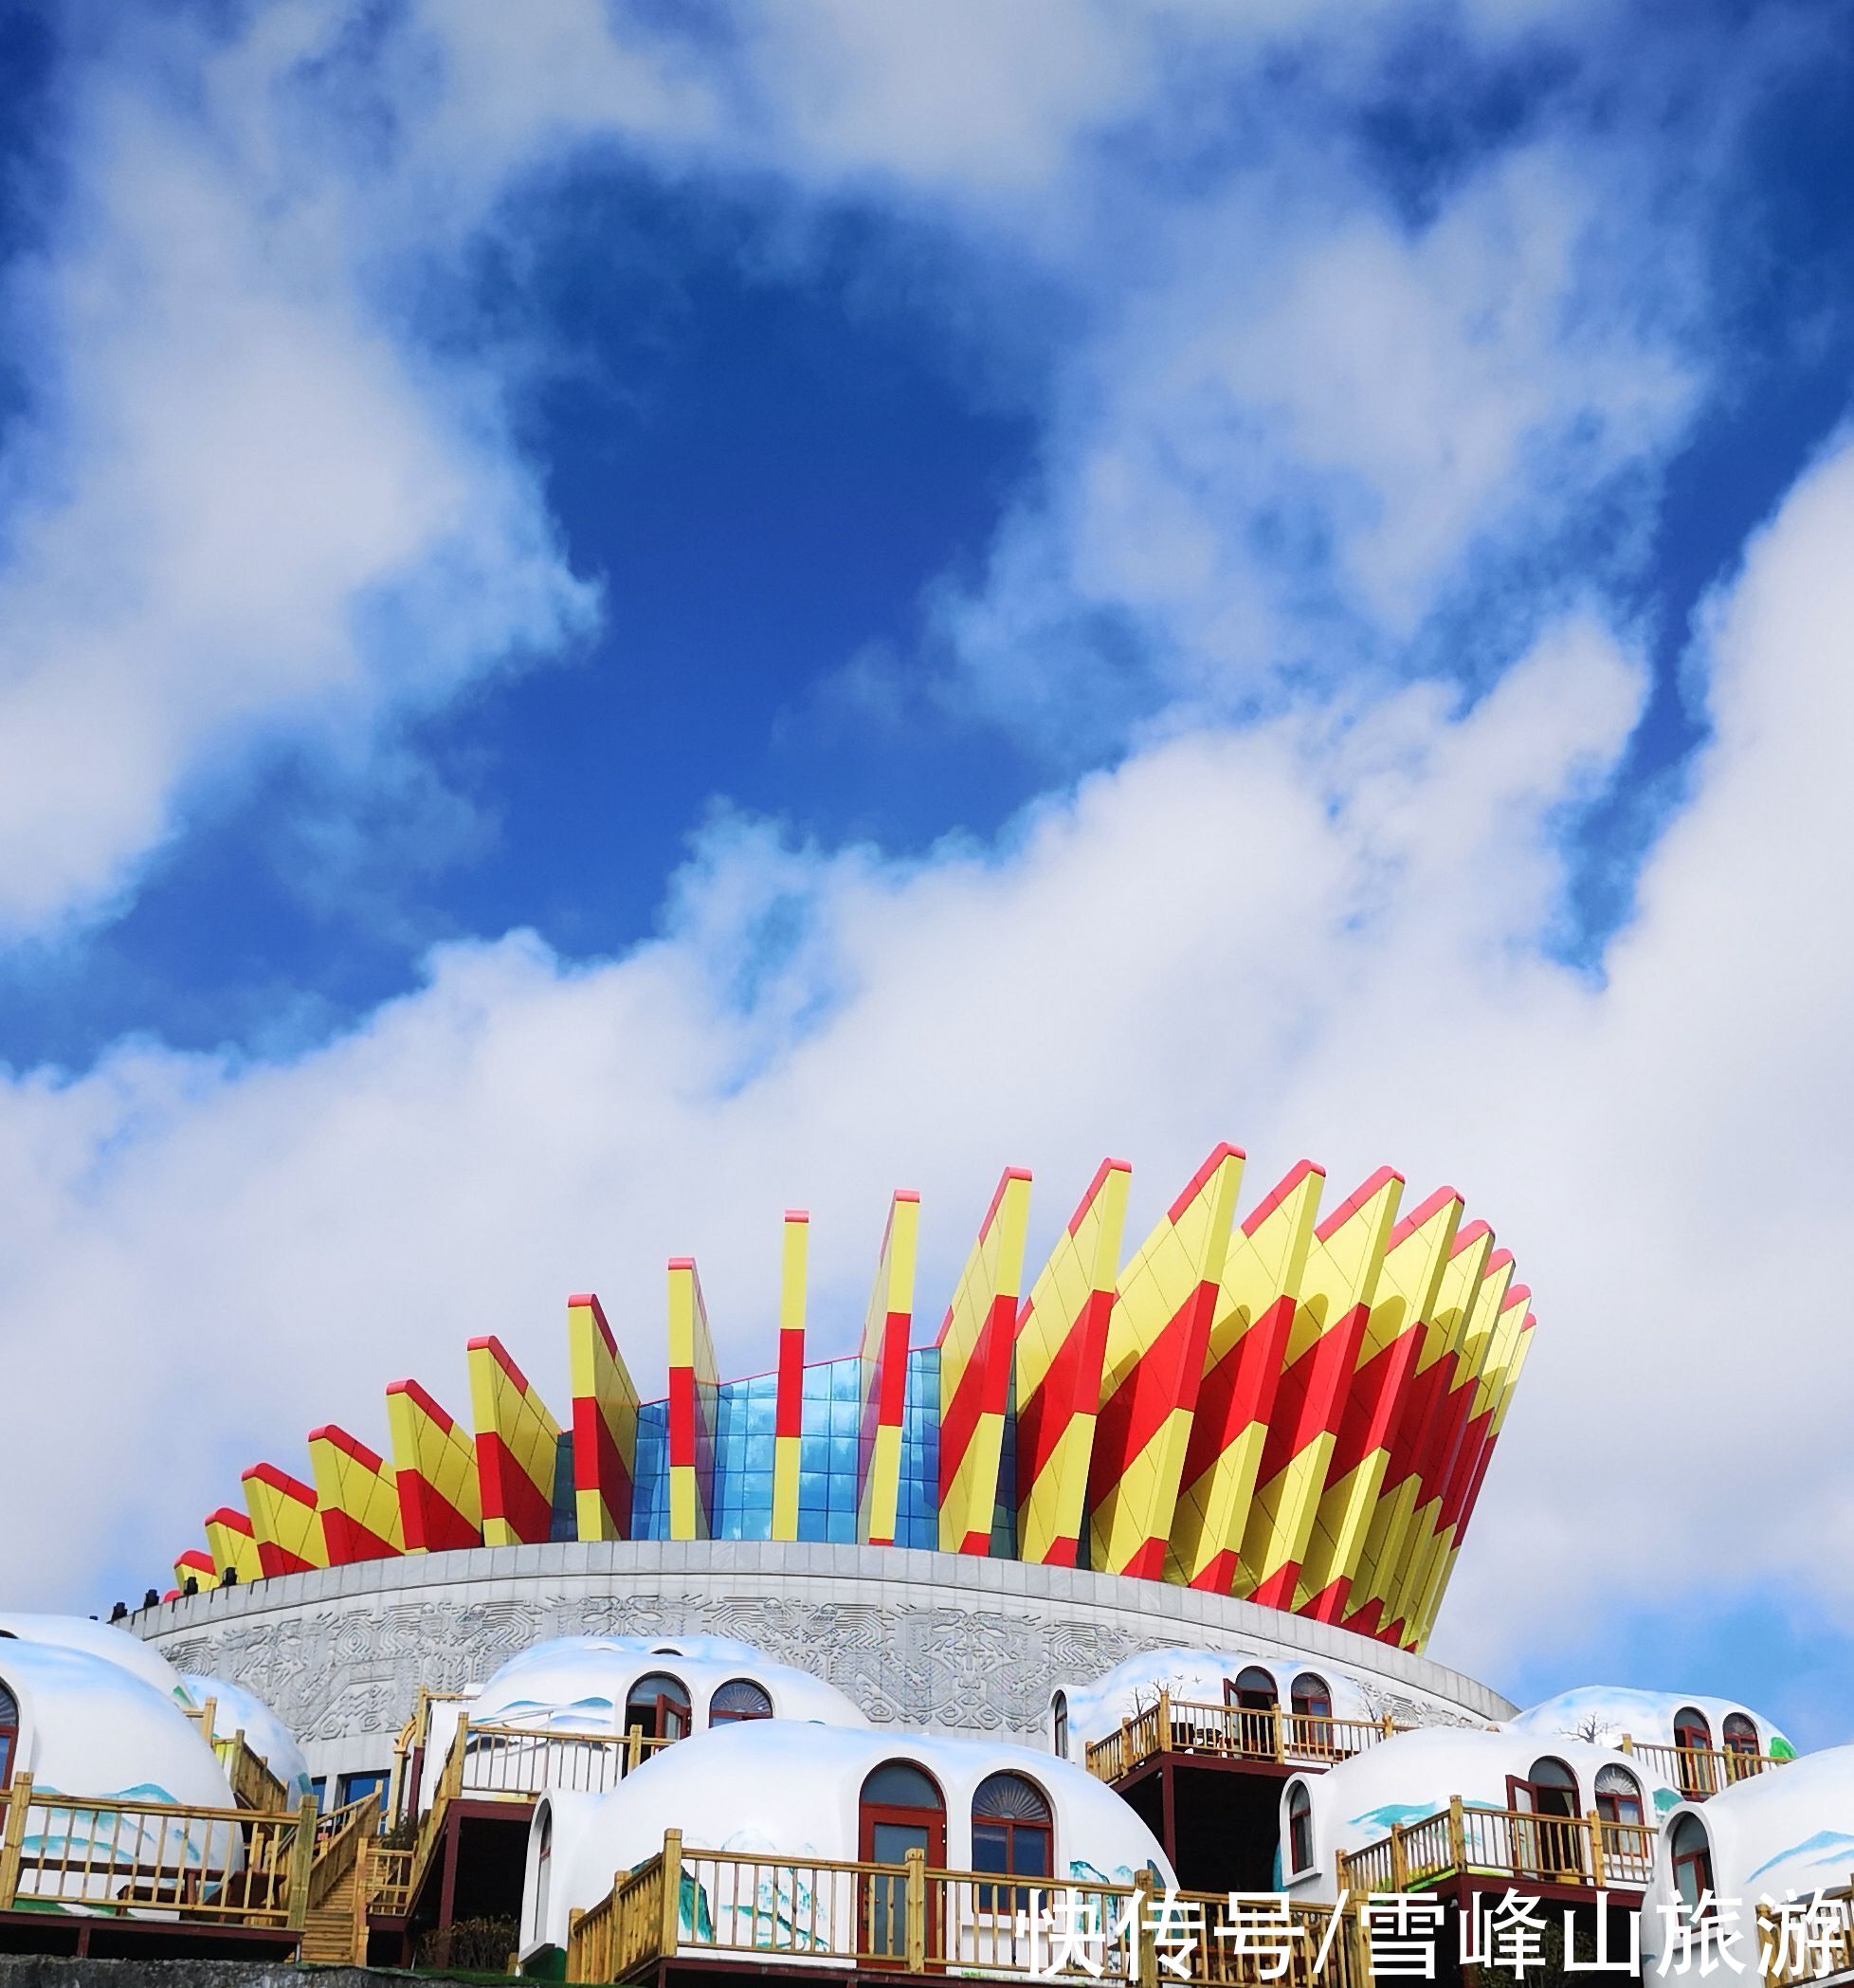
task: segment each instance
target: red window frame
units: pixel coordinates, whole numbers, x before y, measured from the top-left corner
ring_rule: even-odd
[[[1296,1781],[1288,1796],[1289,1849],[1292,1874],[1298,1875],[1313,1869],[1311,1798],[1304,1783]]]
[[[7,1686],[0,1682],[0,1792],[9,1787],[20,1735],[21,1720],[17,1700]]]
[[[859,1792],[859,1857],[863,1863],[875,1862],[875,1828],[883,1823],[926,1831],[926,1863],[931,1869],[946,1868],[946,1814],[943,1791],[917,1761],[882,1761],[865,1778],[863,1787],[888,1765],[900,1764],[920,1775],[939,1798],[933,1808],[868,1800],[863,1793]],[[897,1905],[893,1888],[900,1882],[870,1874],[862,1881],[867,1894],[862,1910],[872,1931],[878,1916],[892,1919]],[[905,1942],[898,1951],[886,1948],[864,1958],[872,1965],[900,1967],[906,1966]],[[926,1926],[929,1955],[938,1954],[937,1915],[930,1910]],[[888,1886],[888,1894],[878,1900],[873,1888]]]
[[[644,1728],[646,1716],[650,1723],[645,1738],[677,1741],[687,1737],[692,1727],[692,1705],[686,1687],[670,1673],[654,1671],[636,1681],[627,1693],[625,1709],[625,1731]],[[641,1696],[645,1687],[663,1684],[675,1687],[674,1693],[660,1688],[646,1696]]]
[[[710,1700],[709,1725],[713,1727],[733,1723],[745,1723],[772,1718],[774,1714],[770,1695],[755,1680],[745,1678],[732,1678],[717,1687]],[[736,1686],[746,1686],[758,1692],[764,1704],[750,1710],[718,1705],[721,1693]]]

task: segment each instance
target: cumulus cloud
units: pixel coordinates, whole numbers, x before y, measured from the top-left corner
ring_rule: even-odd
[[[1431,684],[1369,708],[1172,739],[1032,808],[997,849],[949,847],[916,864],[793,846],[770,823],[718,821],[659,939],[616,960],[573,965],[522,935],[435,954],[427,986],[285,1067],[124,1047],[75,1080],[15,1079],[0,1120],[9,1220],[0,1253],[9,1382],[34,1405],[0,1451],[0,1505],[29,1510],[57,1484],[59,1526],[13,1530],[8,1570],[20,1590],[75,1603],[97,1564],[157,1567],[257,1455],[298,1462],[301,1428],[330,1416],[381,1438],[380,1387],[409,1370],[460,1406],[463,1340],[494,1329],[560,1402],[564,1293],[598,1286],[646,1382],[661,1377],[664,1258],[693,1249],[730,1367],[763,1364],[775,1319],[777,1211],[809,1204],[817,1255],[813,1350],[850,1348],[890,1187],[924,1192],[923,1315],[939,1305],[1001,1164],[1035,1169],[1038,1238],[1050,1237],[1103,1150],[1130,1155],[1147,1219],[1218,1137],[1248,1148],[1251,1198],[1305,1151],[1342,1187],[1388,1158],[1419,1194],[1448,1178],[1493,1222],[1535,1289],[1542,1335],[1444,1627],[1442,1652],[1486,1669],[1561,1635],[1590,1608],[1683,1586],[1702,1565],[1801,1578],[1820,1531],[1771,1525],[1771,1513],[1853,1510],[1832,1390],[1789,1385],[1833,1353],[1842,1296],[1831,1241],[1845,1189],[1854,1076],[1836,992],[1848,974],[1849,806],[1835,757],[1848,728],[1854,449],[1808,476],[1718,604],[1700,656],[1718,730],[1689,807],[1647,864],[1638,918],[1591,977],[1554,959],[1560,811],[1608,778],[1640,707],[1643,667],[1594,624],[1566,624],[1465,712]],[[1766,1482],[1754,1503],[1717,1464],[1719,1442],[1755,1447]],[[1854,1614],[1832,1554],[1808,1575]],[[68,1468],[76,1430],[103,1472]],[[1786,1440],[1763,1440],[1781,1395]]]

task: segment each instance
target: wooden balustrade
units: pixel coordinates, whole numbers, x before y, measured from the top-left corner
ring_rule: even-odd
[[[511,1725],[464,1722],[460,1728],[466,1733],[461,1788],[464,1794],[532,1795],[552,1790],[603,1793],[673,1741],[649,1737],[636,1727],[623,1734],[582,1734]]]
[[[1655,1829],[1645,1823],[1614,1821],[1594,1815],[1564,1816],[1466,1805],[1456,1797],[1446,1810],[1391,1829],[1386,1837],[1339,1857],[1336,1884],[1355,1894],[1419,1889],[1457,1875],[1496,1875],[1518,1884],[1547,1884],[1615,1890],[1642,1890],[1652,1870]]]
[[[1697,1748],[1639,1742],[1625,1734],[1619,1742],[1620,1750],[1641,1760],[1687,1799],[1703,1800],[1728,1787],[1773,1768],[1788,1764],[1787,1758],[1728,1748]]]
[[[1800,1988],[1800,1984],[1842,1975],[1854,1969],[1854,1883],[1783,1904],[1759,1904],[1754,1930],[1764,1988]]]
[[[403,1918],[409,1908],[413,1853],[411,1850],[371,1846],[368,1854],[366,1880],[367,1908],[370,1914],[393,1918]]]
[[[615,1881],[605,1899],[570,1918],[566,1979],[588,1983],[637,1979],[670,1957],[795,1961],[865,1969],[1029,1980],[1058,1978],[1154,1988],[1162,1978],[1202,1988],[1260,1988],[1269,1980],[1311,1988],[1316,1978],[1335,1988],[1368,1988],[1356,1906],[1344,1912],[1335,1931],[1331,1907],[1279,1901],[1279,1922],[1260,1942],[1253,1919],[1232,1939],[1228,1893],[1160,1892],[1148,1872],[1132,1885],[1068,1884],[1023,1875],[933,1869],[917,1851],[901,1865],[764,1856],[690,1849],[671,1831],[661,1852]]]
[[[1154,1756],[1164,1753],[1310,1767],[1325,1766],[1351,1757],[1405,1728],[1392,1720],[1354,1720],[1266,1707],[1179,1700],[1163,1691],[1157,1702],[1124,1720],[1118,1730],[1087,1746],[1087,1770],[1102,1780],[1117,1781]]]
[[[312,1796],[294,1809],[271,1812],[74,1796],[35,1791],[30,1775],[20,1775],[0,1803],[0,1910],[69,1907],[255,1928],[300,1929],[310,1907],[318,1823]]]
[[[311,1872],[309,1904],[311,1910],[322,1904],[335,1886],[350,1871],[361,1848],[376,1833],[381,1805],[379,1792],[375,1789],[365,1796],[320,1816],[317,1823],[315,1855]]]

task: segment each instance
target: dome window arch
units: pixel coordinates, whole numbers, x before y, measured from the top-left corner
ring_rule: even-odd
[[[1057,1758],[1067,1759],[1069,1749],[1069,1710],[1066,1693],[1060,1689],[1053,1693],[1051,1701],[1052,1749]]]
[[[1698,1815],[1690,1812],[1676,1817],[1669,1834],[1670,1869],[1681,1906],[1689,1922],[1697,1918],[1702,1897],[1713,1890],[1714,1879],[1710,1840],[1706,1827]]]
[[[0,1790],[5,1790],[10,1783],[15,1758],[19,1750],[21,1717],[17,1700],[4,1681],[0,1679]]]
[[[1744,1713],[1730,1713],[1723,1720],[1721,1741],[1728,1778],[1736,1781],[1758,1771],[1762,1750],[1754,1721]]]
[[[1583,1847],[1578,1823],[1578,1793],[1576,1778],[1567,1763],[1554,1755],[1535,1759],[1524,1778],[1508,1776],[1508,1807],[1518,1819],[1513,1823],[1516,1864],[1529,1875],[1549,1880],[1578,1881],[1583,1869]]]
[[[1310,1796],[1304,1781],[1296,1780],[1291,1786],[1287,1798],[1288,1825],[1287,1831],[1289,1861],[1292,1874],[1299,1875],[1311,1871],[1314,1864],[1312,1812]]]
[[[1261,1666],[1251,1665],[1243,1669],[1234,1679],[1225,1680],[1226,1719],[1230,1729],[1227,1740],[1230,1751],[1239,1756],[1254,1758],[1279,1758],[1280,1705],[1275,1677]]]
[[[1673,1729],[1678,1784],[1683,1796],[1702,1800],[1717,1790],[1712,1753],[1714,1742],[1709,1721],[1700,1709],[1690,1705],[1681,1706],[1674,1715]]]
[[[734,1678],[717,1687],[711,1698],[709,1711],[709,1726],[773,1718],[773,1706],[769,1692],[755,1681],[746,1678]]]
[[[1642,1825],[1645,1820],[1644,1801],[1641,1784],[1632,1772],[1619,1765],[1609,1764],[1599,1768],[1593,1784],[1597,1814],[1602,1820],[1620,1824]]]
[[[1002,1771],[990,1775],[973,1793],[971,1816],[972,1870],[1047,1880],[1053,1873],[1053,1811],[1045,1792],[1021,1772]],[[1027,1888],[977,1887],[976,1905],[980,1911],[1030,1909]]]
[[[1327,1681],[1318,1673],[1307,1671],[1295,1676],[1290,1687],[1293,1742],[1300,1750],[1329,1758],[1335,1754],[1332,1692]]]
[[[875,1767],[863,1781],[859,1796],[859,1854],[863,1861],[901,1868],[910,1851],[920,1850],[930,1869],[946,1868],[946,1820],[944,1796],[934,1779],[918,1764],[904,1760],[891,1760]],[[863,1920],[871,1956],[887,1960],[905,1959],[907,1952],[906,1880],[899,1869],[866,1875]],[[930,1951],[934,1934],[934,1915],[929,1915]]]
[[[685,1685],[668,1672],[652,1672],[637,1680],[630,1689],[626,1700],[625,1725],[627,1732],[639,1731],[645,1740],[667,1743],[687,1737],[691,1724],[691,1701]]]

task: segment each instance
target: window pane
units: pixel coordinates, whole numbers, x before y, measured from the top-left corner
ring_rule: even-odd
[[[870,1774],[863,1784],[862,1798],[864,1803],[908,1808],[941,1809],[942,1803],[937,1788],[925,1773],[908,1762],[897,1760],[884,1763]]]
[[[1009,1872],[1010,1868],[1008,1830],[995,1825],[985,1826],[974,1823],[972,1833],[972,1869],[984,1872]]]

